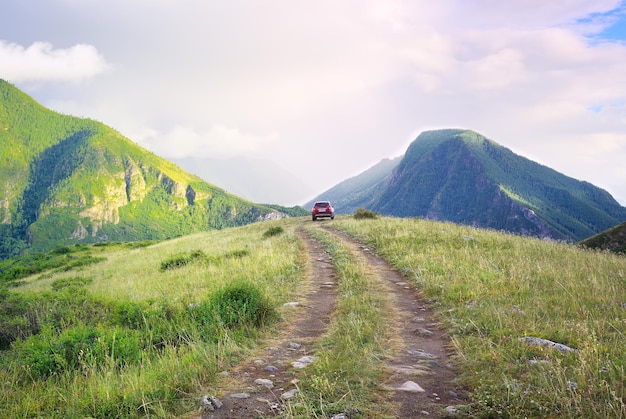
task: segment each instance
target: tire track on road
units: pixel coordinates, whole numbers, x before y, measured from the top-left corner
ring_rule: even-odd
[[[219,408],[205,403],[204,409],[215,409],[204,413],[202,418],[235,418],[239,419],[277,416],[283,412],[285,402],[298,391],[294,383],[295,371],[298,367],[294,367],[292,363],[314,355],[316,343],[328,328],[336,300],[336,275],[333,263],[329,255],[318,242],[300,229],[295,230],[304,244],[307,256],[305,280],[303,286],[304,290],[301,300],[287,303],[285,316],[294,316],[287,323],[284,330],[261,345],[262,349],[249,360],[224,373],[226,383],[221,383],[222,391],[218,396]]]
[[[458,406],[466,404],[464,388],[454,382],[458,375],[454,368],[451,360],[452,350],[450,341],[432,309],[414,285],[409,284],[401,274],[364,244],[360,243],[350,236],[329,226],[323,226],[324,230],[334,235],[348,245],[354,255],[363,258],[369,267],[370,272],[377,277],[387,291],[391,301],[391,311],[390,316],[393,322],[389,335],[394,337],[390,340],[391,354],[385,361],[386,374],[380,388],[389,392],[389,398],[397,407],[397,418],[416,418],[423,417],[436,418],[449,416]]]

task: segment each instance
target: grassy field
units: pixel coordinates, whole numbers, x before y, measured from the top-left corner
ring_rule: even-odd
[[[200,396],[212,391],[216,374],[239,360],[263,330],[280,320],[280,304],[294,298],[303,277],[304,256],[300,241],[294,234],[295,222],[269,222],[250,226],[194,235],[135,249],[93,247],[91,251],[104,260],[76,269],[54,269],[26,278],[21,286],[0,292],[0,318],[4,335],[13,332],[11,347],[0,352],[0,417],[171,417],[197,409]]]
[[[575,246],[510,235],[451,224],[419,220],[381,218],[376,220],[343,219],[333,225],[367,242],[422,290],[425,296],[436,306],[447,325],[457,354],[456,359],[463,372],[462,379],[473,394],[473,410],[479,417],[626,417],[626,373],[626,256],[580,250]],[[528,345],[524,337],[538,337],[566,345],[576,351],[562,352],[550,347]]]
[[[348,406],[377,406],[379,416],[390,415],[387,405],[380,403],[376,385],[384,352],[385,300],[355,257],[339,242],[320,230],[306,218],[274,221],[195,235],[139,247],[107,246],[80,248],[94,258],[71,258],[75,248],[60,253],[69,260],[90,260],[83,264],[65,263],[23,279],[20,286],[0,290],[0,417],[173,417],[196,410],[201,395],[217,393],[216,374],[241,360],[261,335],[281,326],[281,303],[294,300],[304,277],[305,249],[294,230],[302,225],[319,238],[335,260],[340,285],[336,312],[327,334],[319,344],[320,361],[302,372],[298,402],[287,409],[286,417],[320,417]],[[344,231],[368,244],[416,284],[447,326],[463,383],[472,395],[471,413],[477,417],[626,417],[626,256],[582,250],[574,246],[443,223],[414,219],[381,218],[364,220],[340,217],[325,224]],[[569,352],[527,343],[526,336],[547,339],[575,349]]]

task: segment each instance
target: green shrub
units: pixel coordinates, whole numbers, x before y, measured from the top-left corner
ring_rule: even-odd
[[[61,270],[68,271],[74,268],[87,266],[89,265],[99,263],[108,259],[104,257],[96,257],[89,255],[85,255],[75,259],[69,261],[65,267],[60,268]]]
[[[112,318],[113,323],[116,325],[133,329],[141,329],[145,324],[145,313],[148,309],[148,307],[145,303],[129,301],[122,302],[118,302],[113,309]]]
[[[128,364],[140,362],[143,349],[137,332],[126,329],[112,328],[104,329],[91,326],[78,326],[66,329],[57,336],[48,328],[38,335],[34,335],[17,345],[18,352],[23,366],[35,379],[48,377],[53,374],[81,370],[88,370],[113,363],[116,367],[122,367]]]
[[[164,271],[179,268],[188,264],[190,260],[189,259],[188,257],[184,256],[176,256],[161,262],[160,269],[160,271]]]
[[[59,291],[64,288],[75,287],[81,287],[89,284],[92,280],[91,278],[77,277],[73,277],[69,278],[63,278],[55,280],[51,285],[52,289],[55,291]]]
[[[66,371],[73,370],[91,361],[99,360],[103,360],[102,348],[99,344],[99,339],[100,335],[97,329],[91,326],[78,326],[73,328],[65,329],[58,338],[58,344],[53,346],[53,350],[61,357],[57,357],[60,369]]]
[[[160,349],[167,345],[171,345],[175,346],[179,345],[184,338],[181,334],[185,320],[182,309],[174,305],[167,301],[161,301],[161,302],[143,313],[143,320],[145,324],[142,329],[149,344],[156,349]]]
[[[20,362],[24,368],[30,375],[33,379],[45,378],[54,373],[60,371],[60,365],[54,348],[59,346],[54,340],[49,332],[31,336],[24,341],[17,343],[16,348],[20,358]]]
[[[66,246],[59,246],[50,252],[51,254],[60,255],[72,253],[72,249],[70,247]]]
[[[284,231],[283,227],[279,226],[275,226],[270,228],[263,233],[263,238],[267,238],[279,235],[283,233]]]
[[[209,303],[223,327],[231,328],[235,328],[243,326],[260,326],[275,317],[276,313],[273,307],[268,300],[254,284],[244,281],[240,281],[228,285],[210,296]]]
[[[369,210],[361,208],[360,208],[358,209],[357,209],[354,215],[354,219],[375,219],[379,216],[376,212]]]
[[[0,288],[0,350],[8,349],[15,340],[25,338],[38,331],[39,326],[31,314],[31,309],[32,301],[26,296],[22,294],[8,291],[4,288]]]
[[[131,249],[147,247],[157,242],[153,240],[146,240],[144,241],[130,242],[124,243],[124,246]]]
[[[102,347],[105,351],[105,358],[112,360],[117,367],[123,367],[127,365],[137,364],[142,359],[144,347],[141,342],[139,331],[119,328],[110,328],[104,330],[100,337]],[[96,361],[101,362],[102,358],[96,359]]]
[[[224,258],[229,259],[233,259],[242,258],[250,255],[250,251],[247,249],[242,249],[238,250],[234,250],[224,254]]]
[[[186,254],[179,254],[172,257],[162,262],[161,261],[160,270],[162,272],[167,270],[176,269],[184,266],[197,260],[206,260],[207,258],[204,252],[200,250],[196,250]]]
[[[223,328],[220,322],[218,311],[213,306],[210,300],[205,300],[197,304],[191,304],[186,307],[185,312],[185,318],[186,322],[189,326],[186,328],[193,330],[203,342],[217,342],[223,331]]]

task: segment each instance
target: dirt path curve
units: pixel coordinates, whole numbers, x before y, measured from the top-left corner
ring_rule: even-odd
[[[220,408],[205,413],[202,418],[235,418],[240,419],[249,418],[270,417],[279,415],[285,402],[297,387],[292,382],[295,368],[292,363],[302,359],[306,364],[306,357],[312,356],[317,339],[325,332],[329,324],[336,298],[336,277],[333,263],[329,255],[316,240],[298,230],[299,237],[303,240],[308,257],[303,300],[288,303],[286,317],[292,316],[288,327],[262,344],[261,351],[251,360],[228,372],[226,385],[230,390],[218,396],[219,401],[224,404]],[[266,381],[256,380],[271,380],[271,385]]]
[[[393,323],[392,328],[391,355],[386,361],[386,372],[381,388],[396,406],[398,418],[433,418],[448,417],[445,407],[463,404],[463,391],[456,386],[453,381],[456,375],[449,362],[449,341],[435,318],[432,310],[423,300],[415,288],[407,283],[402,276],[368,248],[329,226],[320,224],[320,227],[333,234],[349,246],[356,257],[364,259],[373,274],[380,280],[386,290],[392,306],[390,315]],[[202,418],[249,418],[270,417],[280,415],[285,401],[297,389],[293,381],[297,368],[292,364],[314,354],[315,343],[325,332],[330,322],[336,299],[336,277],[333,262],[328,254],[315,239],[298,228],[297,233],[304,243],[308,258],[303,298],[288,309],[286,316],[293,316],[286,328],[260,345],[260,351],[247,361],[228,372],[224,382],[220,386],[225,390],[216,396],[223,405],[213,411],[204,411]]]
[[[325,230],[334,234],[351,247],[354,254],[365,258],[373,274],[386,286],[393,305],[391,316],[393,320],[392,333],[396,338],[391,342],[392,354],[386,361],[386,373],[382,388],[390,392],[390,398],[398,407],[397,418],[416,418],[425,417],[432,418],[449,417],[457,411],[456,406],[465,405],[465,391],[454,382],[457,375],[450,361],[451,348],[450,342],[432,310],[416,288],[405,281],[402,275],[365,245],[357,242],[351,237],[325,225]]]

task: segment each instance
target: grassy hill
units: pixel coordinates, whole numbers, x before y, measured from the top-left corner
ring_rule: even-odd
[[[589,183],[573,179],[523,157],[472,131],[467,130],[450,129],[424,132],[410,145],[402,159],[394,166],[378,172],[378,177],[372,178],[372,172],[368,171],[320,195],[320,198],[335,195],[342,205],[337,207],[338,213],[352,213],[355,208],[362,207],[387,215],[402,217],[419,217],[448,221],[535,236],[571,241],[581,240],[622,222],[626,219],[626,210],[607,192]]]
[[[588,248],[602,250],[609,250],[617,253],[626,254],[626,222],[620,224],[579,242],[579,245]]]
[[[111,244],[60,248],[45,255],[51,265],[28,277],[1,277],[5,287],[0,293],[0,417],[46,416],[51,417],[170,417],[196,411],[201,396],[219,390],[219,372],[238,363],[249,347],[276,326],[283,302],[293,301],[307,275],[302,241],[294,232],[300,227],[325,237],[321,224],[342,230],[360,239],[405,274],[406,281],[417,285],[449,331],[456,367],[472,396],[468,414],[475,417],[622,417],[626,416],[625,353],[626,258],[611,253],[585,250],[575,246],[454,224],[416,219],[380,218],[360,221],[340,216],[331,223],[311,223],[308,218],[286,219],[195,234],[157,243]],[[334,364],[327,372],[320,366],[300,376],[303,395],[295,401],[312,403],[308,412],[327,413],[347,404],[362,409],[368,417],[385,417],[375,405],[383,399],[374,382],[363,380],[364,372]],[[352,353],[363,353],[381,362],[386,354],[370,355],[371,344],[384,347],[385,327],[366,327],[370,323],[347,307],[336,312],[331,329],[342,323],[340,335],[350,340]],[[337,240],[323,239],[338,267],[338,281],[343,285],[358,284],[358,259],[337,251]],[[566,345],[574,351],[562,352],[551,347],[530,344],[525,338],[535,337]],[[326,341],[319,350],[331,359],[339,341]],[[5,261],[0,272],[9,272],[8,265],[28,267],[28,259]],[[375,364],[367,374],[383,374]],[[338,298],[352,298],[354,292],[344,292]],[[293,408],[284,415],[298,418]]]
[[[140,147],[110,128],[96,121],[59,114],[45,108],[7,82],[0,80],[0,258],[16,254],[26,248],[38,251],[51,249],[58,245],[112,241],[164,239],[200,231],[241,225],[280,215],[280,211],[238,198]]]

